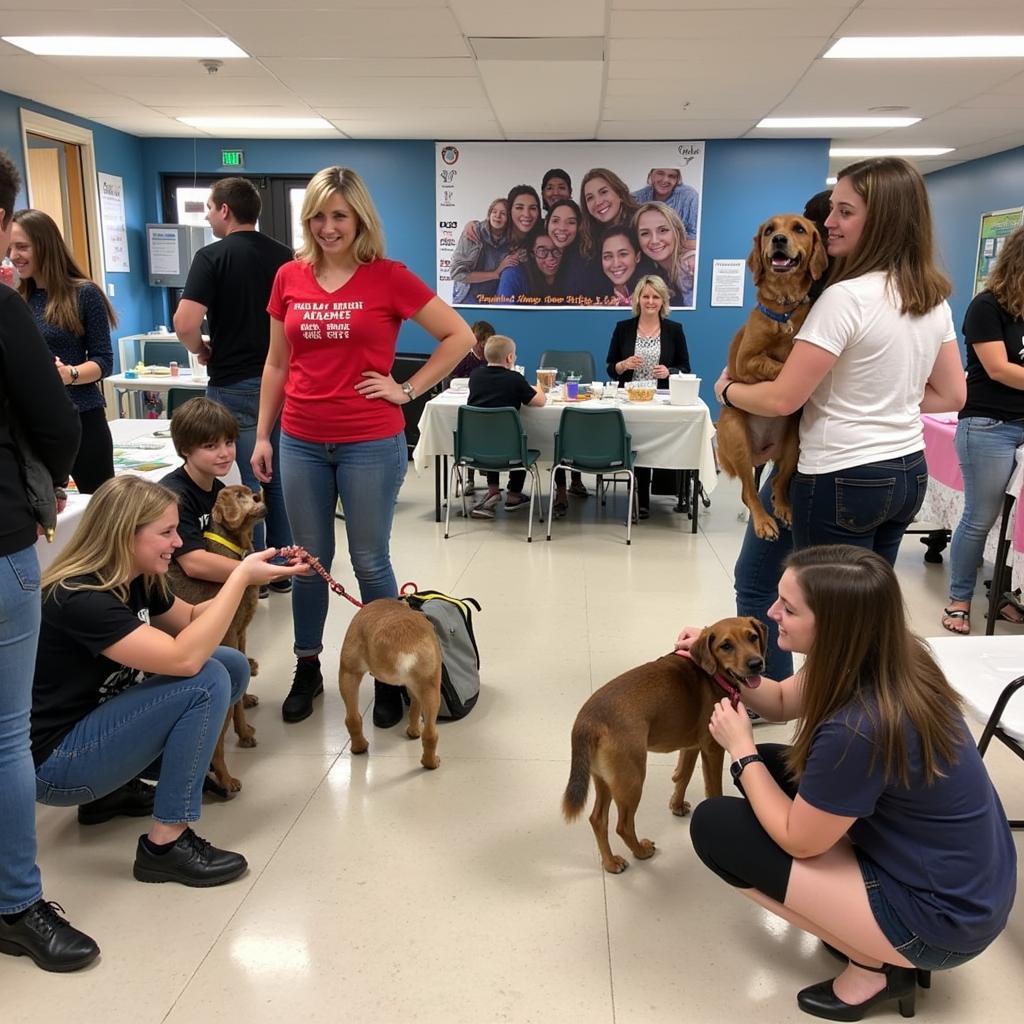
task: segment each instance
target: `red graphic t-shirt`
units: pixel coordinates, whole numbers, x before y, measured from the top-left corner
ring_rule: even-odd
[[[348,282],[334,292],[326,292],[316,280],[311,264],[295,260],[282,266],[277,273],[268,305],[269,316],[282,322],[290,349],[282,427],[287,433],[302,440],[327,443],[367,441],[390,437],[405,429],[402,408],[382,399],[367,399],[355,390],[365,369],[389,374],[394,362],[397,335],[402,321],[415,316],[434,296],[434,292],[399,261],[380,259],[359,266]]]

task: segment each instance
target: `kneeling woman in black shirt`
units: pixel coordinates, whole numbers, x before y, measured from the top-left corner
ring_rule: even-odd
[[[164,578],[174,552],[179,546],[177,496],[161,485],[128,474],[106,482],[97,490],[66,549],[42,576],[43,615],[33,688],[31,739],[39,802],[63,806],[95,801],[93,820],[118,813],[149,814],[147,787],[124,785],[159,758],[160,777],[152,803],[153,824],[148,834],[140,837],[133,871],[137,880],[153,882],[173,881],[192,886],[215,886],[240,876],[248,867],[244,856],[215,848],[195,834],[188,824],[199,819],[203,782],[228,707],[242,695],[250,679],[247,658],[235,650],[218,646],[246,589],[304,569],[269,564],[274,548],[253,554],[238,564],[215,598],[196,607],[172,595]]]

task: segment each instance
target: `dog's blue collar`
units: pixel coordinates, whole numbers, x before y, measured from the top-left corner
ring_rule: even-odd
[[[793,316],[802,303],[798,305],[788,312],[784,313],[775,312],[759,302],[755,309],[770,319],[781,324],[787,324]]]

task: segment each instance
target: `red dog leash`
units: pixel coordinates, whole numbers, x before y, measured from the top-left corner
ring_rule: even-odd
[[[725,693],[728,697],[731,705],[734,710],[736,709],[741,700],[741,691],[723,675],[720,672],[713,675],[705,672]],[[695,666],[699,668],[688,653],[683,653],[675,649],[672,653],[679,657],[683,657],[691,661]]]
[[[307,565],[325,580],[331,591],[343,597],[359,609],[365,606],[349,594],[342,585],[331,576],[316,557],[300,546],[291,546],[279,549],[278,554],[282,557],[294,560]],[[403,596],[407,591],[414,592],[418,589],[415,583],[407,582],[400,588]]]

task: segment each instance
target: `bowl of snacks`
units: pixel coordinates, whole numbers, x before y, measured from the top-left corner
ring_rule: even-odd
[[[630,381],[625,384],[628,399],[632,402],[650,402],[654,399],[656,388],[656,381],[652,380],[645,380],[641,381]]]

